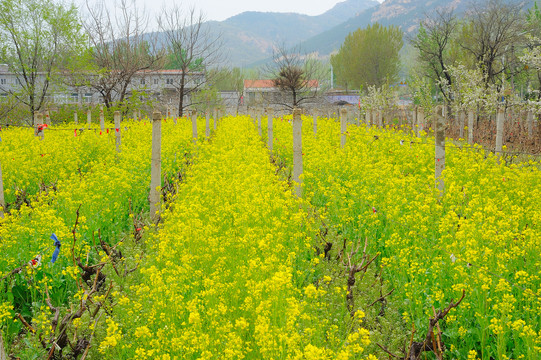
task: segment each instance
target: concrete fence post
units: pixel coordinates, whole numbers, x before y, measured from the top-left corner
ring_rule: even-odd
[[[172,118],[175,125],[177,125],[178,113],[174,111],[174,108],[170,107],[170,115]]]
[[[207,139],[210,138],[210,115],[208,109],[205,113],[205,135]]]
[[[295,192],[298,197],[302,197],[302,182],[300,178],[303,172],[303,165],[302,142],[302,123],[301,110],[296,107],[293,111],[293,179],[295,188]]]
[[[250,119],[253,125],[255,126],[256,122],[255,124],[255,115],[253,109],[251,107],[247,107],[247,114],[249,118],[250,116]]]
[[[114,114],[115,133],[116,145],[116,149],[119,154],[121,151],[121,116],[120,111],[115,111]]]
[[[439,191],[441,196],[444,191],[444,180],[442,174],[445,168],[445,127],[446,123],[444,107],[440,105],[436,109],[436,113],[434,117],[435,150],[435,186]]]
[[[77,111],[74,111],[74,124],[78,124],[78,115]]]
[[[339,110],[340,116],[340,121],[341,137],[340,148],[344,148],[346,143],[347,129],[347,109],[343,108]]]
[[[418,132],[418,136],[420,136],[420,132],[423,131],[424,131],[425,123],[425,118],[424,109],[421,107],[419,107],[417,113],[417,120]]]
[[[44,123],[49,126],[51,125],[50,113],[48,109],[44,111],[44,121],[45,121]]]
[[[38,126],[39,125],[38,120],[38,116],[39,112],[38,111],[34,111],[33,118],[34,131],[34,135],[37,137],[39,135],[39,131]]]
[[[197,131],[197,112],[194,110],[191,115],[192,123],[193,142],[195,146],[197,143],[198,134]]]
[[[314,136],[317,136],[318,120],[319,112],[317,108],[315,109],[314,109],[312,114],[313,124],[313,130]]]
[[[417,137],[419,137],[418,115],[418,108],[417,106],[413,106],[411,111],[412,113],[412,118],[411,125],[413,129],[416,136]]]
[[[100,105],[100,125],[101,131],[104,131],[105,129],[104,116],[104,112],[103,105]]]
[[[156,111],[153,114],[152,139],[151,177],[150,192],[149,201],[150,199],[150,216],[153,222],[155,222],[160,218],[158,213],[160,206],[160,197],[161,177],[161,124],[162,116],[160,112]]]
[[[1,332],[0,333],[0,360],[8,360],[8,357],[5,350],[4,345],[4,341]]]
[[[42,140],[44,139],[44,135],[43,124],[44,126],[43,118],[43,114],[39,113],[38,112],[35,116],[35,136],[39,136],[41,139]]]
[[[365,122],[367,127],[369,127],[371,122],[371,110],[369,109],[365,109]]]
[[[274,151],[273,150],[273,119],[274,113],[273,115],[273,110],[270,106],[266,109],[267,115],[267,137],[268,143],[267,145],[270,152]]]
[[[91,126],[91,120],[92,118],[91,109],[88,109],[87,112],[87,125],[89,129]]]
[[[502,150],[503,146],[503,137],[505,118],[504,109],[502,108],[498,108],[497,112],[496,123],[496,140],[495,149],[497,156],[501,155]]]
[[[532,138],[533,134],[533,118],[534,120],[533,112],[530,108],[527,112],[527,129],[529,138]]]
[[[475,114],[473,110],[469,109],[468,112],[468,143],[471,145],[473,145],[474,141],[473,140],[474,122]]]
[[[262,112],[260,109],[256,109],[256,113],[257,121],[258,131],[259,137],[262,137]]]
[[[458,111],[459,134],[459,138],[462,139],[464,139],[464,135],[465,121],[466,115],[465,111],[461,109],[461,110]]]
[[[5,203],[4,190],[3,179],[1,163],[0,164],[0,218],[4,218],[4,213],[6,204]],[[4,346],[3,345],[2,343],[2,339],[0,336],[0,347]],[[0,353],[2,351],[1,347],[0,349]]]

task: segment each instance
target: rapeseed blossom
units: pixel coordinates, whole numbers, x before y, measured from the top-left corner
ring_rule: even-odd
[[[340,126],[336,121],[319,118],[317,136],[312,133],[311,118],[303,117],[304,191],[307,200],[315,207],[331,230],[347,239],[369,239],[368,253],[381,252],[380,266],[389,283],[400,291],[392,296],[402,298],[404,322],[414,323],[419,334],[428,326],[427,318],[433,315],[433,308],[443,308],[466,291],[466,300],[446,317],[445,326],[450,337],[443,340],[458,358],[505,358],[533,357],[541,345],[541,329],[539,325],[541,278],[537,275],[541,250],[541,179],[540,164],[532,159],[518,164],[507,165],[478,145],[458,146],[448,142],[446,148],[445,192],[442,197],[434,190],[434,143],[431,137],[415,137],[412,132],[363,126],[347,125],[349,134],[345,148],[340,150]],[[275,152],[291,166],[293,157],[291,124],[276,121],[274,132],[276,139]],[[523,331],[527,326],[530,331],[528,335]]]
[[[86,130],[73,137],[73,132],[55,131],[47,133],[44,140],[38,140],[29,129],[16,129],[3,130],[0,148],[6,200],[11,205],[4,219],[0,219],[0,279],[5,277],[9,295],[12,286],[18,285],[26,295],[31,296],[26,305],[41,332],[50,328],[51,312],[48,307],[36,307],[32,304],[43,304],[46,287],[57,306],[66,306],[71,301],[76,302],[86,300],[87,294],[78,288],[76,281],[81,281],[80,270],[73,262],[71,251],[73,245],[73,257],[93,258],[95,235],[100,231],[105,242],[118,242],[124,232],[129,232],[133,225],[131,214],[147,210],[150,174],[151,127],[142,127],[140,123],[127,121],[128,130],[123,131],[123,144],[122,153],[116,154],[114,134],[100,135],[93,130]],[[162,142],[163,170],[168,178],[185,168],[193,148],[191,140],[191,123],[166,124]],[[12,299],[3,291],[0,295],[0,329],[8,329],[2,325],[14,318]],[[10,272],[33,259],[41,255],[43,265],[24,269],[17,276],[9,276]],[[50,238],[53,233],[63,244],[58,254],[58,260],[52,264],[51,259],[56,248]],[[110,336],[101,351],[120,338]],[[72,233],[78,208],[79,216],[76,231]],[[125,304],[126,297],[119,300]]]
[[[197,162],[191,167],[185,182],[177,184],[178,192],[171,206],[162,214],[163,226],[147,240],[147,258],[141,267],[142,283],[133,286],[128,295],[130,301],[118,305],[115,312],[117,321],[122,324],[124,348],[117,358],[145,357],[154,350],[153,357],[227,359],[319,359],[336,359],[340,353],[351,354],[342,358],[365,358],[364,349],[369,342],[369,331],[361,328],[358,321],[348,320],[349,314],[344,313],[344,326],[331,328],[329,319],[320,319],[326,305],[322,298],[327,292],[312,283],[315,260],[313,245],[314,222],[303,209],[300,202],[286,183],[279,180],[255,129],[246,116],[223,118],[211,142],[199,145]],[[155,341],[140,341],[149,330]],[[336,340],[331,343],[324,340],[327,335]]]
[[[349,126],[346,148],[340,149],[340,128],[336,122],[320,119],[317,136],[313,135],[311,126],[303,126],[304,173],[302,177],[305,198],[299,201],[268,161],[268,153],[247,116],[224,118],[211,142],[191,143],[191,122],[163,123],[162,168],[168,178],[189,164],[194,163],[161,210],[162,224],[155,232],[149,223],[136,228],[146,234],[146,254],[136,275],[143,281],[127,285],[123,294],[114,294],[115,309],[96,332],[98,356],[122,359],[141,358],[172,359],[176,358],[375,359],[366,352],[371,345],[369,329],[363,328],[363,310],[355,309],[354,318],[345,310],[337,323],[326,317],[328,296],[345,297],[348,289],[329,276],[318,278],[318,270],[326,260],[314,254],[314,240],[319,226],[307,208],[314,208],[331,232],[347,240],[347,251],[356,246],[352,239],[368,239],[368,253],[381,254],[375,264],[389,283],[398,290],[391,296],[400,299],[402,320],[422,333],[435,308],[443,308],[466,291],[466,299],[440,323],[445,329],[444,341],[455,358],[533,358],[541,352],[539,254],[541,250],[541,177],[537,161],[508,165],[478,146],[466,147],[447,145],[444,196],[434,190],[434,147],[430,137],[414,138],[409,132]],[[35,295],[56,282],[65,281],[75,301],[87,296],[74,285],[80,270],[72,264],[69,251],[76,209],[81,205],[75,252],[84,256],[92,250],[92,235],[99,229],[111,243],[132,230],[135,212],[146,211],[150,170],[150,125],[129,122],[130,130],[123,131],[122,154],[115,154],[114,134],[101,134],[92,130],[67,139],[60,131],[47,133],[42,142],[20,128],[3,132],[0,148],[7,202],[25,198],[31,203],[14,210],[0,222],[0,277],[41,254],[43,265],[21,273]],[[275,153],[290,167],[293,158],[291,124],[287,121],[275,121]],[[48,332],[49,309],[42,306],[33,309],[32,317],[40,332]],[[0,297],[0,325],[12,320],[15,311],[9,299]],[[52,267],[44,268],[55,248],[49,238],[54,232],[63,243],[58,260]],[[95,260],[112,261],[102,253]]]

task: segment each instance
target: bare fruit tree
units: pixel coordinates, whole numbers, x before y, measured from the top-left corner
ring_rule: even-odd
[[[444,78],[447,85],[452,86],[452,79],[447,69],[452,62],[450,51],[451,42],[458,24],[451,8],[437,9],[433,14],[427,15],[421,24],[421,27],[416,36],[410,39],[411,44],[419,51],[419,60],[424,68],[424,71],[433,82],[437,83],[446,100],[450,100],[450,95],[439,80]]]
[[[56,90],[61,90],[61,79],[66,71],[80,52],[84,52],[85,45],[83,32],[77,18],[77,9],[73,6],[68,6],[49,0],[29,0],[23,1],[7,0],[0,3],[0,63],[6,64],[7,70],[14,75],[14,82],[10,84],[4,78],[0,84],[0,91],[11,96],[16,104],[21,103],[26,106],[31,114],[40,109],[45,105],[49,96]],[[32,115],[26,119],[31,124]]]
[[[268,65],[265,71],[272,80],[275,87],[280,90],[283,96],[279,97],[274,100],[276,104],[284,106],[289,109],[298,107],[310,100],[314,100],[322,94],[321,79],[323,80],[324,70],[320,62],[313,56],[301,53],[300,49],[296,48],[289,50],[284,46],[279,46],[274,49],[272,63]]]
[[[84,22],[84,26],[88,36],[91,48],[91,60],[95,68],[87,77],[88,85],[100,93],[106,106],[111,107],[116,102],[122,102],[126,97],[130,83],[138,72],[161,67],[160,61],[163,56],[162,52],[158,51],[151,36],[145,34],[148,26],[148,17],[138,10],[134,2],[130,3],[126,0],[120,0],[119,6],[112,11],[107,7],[105,1],[103,0],[91,7],[87,1],[88,14]]]
[[[462,48],[473,56],[480,65],[486,80],[486,85],[500,82],[499,75],[505,72],[510,72],[510,65],[516,58],[514,46],[524,43],[524,38],[527,28],[527,23],[522,9],[523,3],[507,2],[503,0],[483,0],[482,2],[474,3],[470,11],[470,29],[461,44]]]
[[[205,22],[204,15],[191,7],[185,14],[177,4],[170,8],[164,8],[158,18],[158,22],[161,33],[160,45],[166,49],[169,63],[165,67],[182,71],[173,81],[172,86],[176,89],[178,97],[178,116],[183,116],[185,109],[195,106],[197,101],[193,95],[207,86],[212,80],[211,73],[206,70],[221,61],[221,36],[213,34]]]

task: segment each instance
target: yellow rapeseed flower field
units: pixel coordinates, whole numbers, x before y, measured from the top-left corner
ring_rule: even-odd
[[[58,128],[47,129],[43,140],[34,137],[32,128],[2,130],[0,146],[2,171],[9,212],[0,221],[0,275],[4,288],[0,295],[0,319],[5,320],[3,328],[10,336],[3,337],[10,339],[24,328],[21,323],[11,321],[15,313],[20,313],[30,323],[37,321],[42,324],[44,314],[50,319],[50,311],[45,305],[45,287],[47,287],[54,305],[68,305],[69,300],[81,297],[76,281],[80,281],[81,270],[72,260],[79,257],[82,263],[95,263],[99,258],[98,230],[106,244],[113,245],[133,233],[133,214],[148,213],[148,199],[150,175],[151,122],[147,119],[140,122],[127,121],[122,124],[122,152],[118,155],[115,148],[115,131],[103,132],[95,129],[80,131]],[[164,119],[162,141],[163,173],[171,177],[186,166],[186,157],[192,152],[191,125],[186,121],[179,121],[177,125]],[[51,237],[53,232],[61,243],[58,259],[53,265],[51,261],[55,246]],[[78,208],[80,214],[74,240],[73,229]],[[41,261],[34,266],[26,266],[30,261],[40,257]]]
[[[312,238],[314,223],[286,183],[276,177],[266,149],[258,138],[256,130],[246,117],[223,118],[213,141],[201,148],[197,162],[190,170],[187,180],[181,184],[175,200],[164,215],[164,224],[155,235],[149,238],[147,259],[141,269],[142,281],[129,289],[129,302],[117,307],[115,318],[122,326],[123,342],[109,349],[106,355],[111,358],[132,359],[340,359],[365,358],[365,349],[370,342],[368,330],[362,328],[359,322],[342,315],[340,326],[332,327],[324,315],[326,305],[320,296],[324,293],[310,282],[314,272]]]
[[[541,352],[541,272],[541,181],[540,164],[532,159],[526,162],[508,165],[478,146],[462,147],[446,142],[445,194],[440,197],[434,186],[434,150],[433,137],[416,138],[408,132],[349,125],[346,148],[340,149],[340,126],[336,121],[319,118],[317,136],[312,131],[312,118],[303,116],[304,190],[308,201],[320,211],[327,224],[332,227],[338,239],[368,239],[373,252],[381,252],[382,256],[377,260],[391,286],[397,289],[393,296],[402,298],[404,320],[424,336],[434,309],[444,309],[451,300],[460,298],[462,290],[466,291],[465,301],[447,316],[443,325],[443,340],[452,358],[463,359],[476,355],[482,359],[524,358],[536,360]],[[276,153],[291,165],[292,157],[292,142],[291,117],[275,120]]]
[[[81,268],[72,262],[74,257],[86,264],[114,263],[101,249],[97,232],[109,247],[121,243],[122,258],[105,269],[108,284],[91,297],[87,311],[68,325],[70,339],[82,336],[89,341],[87,359],[373,359],[386,356],[375,343],[386,324],[383,312],[400,314],[389,327],[397,331],[401,343],[410,341],[411,334],[403,330],[415,328],[414,341],[424,337],[435,310],[443,309],[465,292],[465,299],[440,322],[446,359],[538,359],[541,352],[541,165],[533,160],[508,165],[480,147],[447,143],[444,195],[434,188],[434,139],[424,133],[420,139],[405,131],[348,125],[346,147],[340,149],[340,123],[320,117],[315,135],[310,117],[303,117],[303,200],[296,197],[289,181],[293,159],[291,116],[274,119],[274,153],[267,150],[265,130],[261,139],[249,116],[222,117],[217,130],[207,142],[201,129],[198,143],[193,144],[190,119],[167,119],[162,122],[162,181],[171,191],[163,203],[159,225],[151,224],[148,213],[152,124],[149,119],[122,122],[122,153],[116,153],[114,124],[105,124],[111,131],[69,129],[69,125],[45,130],[44,141],[34,137],[31,128],[1,130],[0,157],[9,212],[0,224],[0,328],[10,351],[22,358],[47,357],[60,335],[51,328],[53,315],[46,302],[46,291],[63,316],[71,314],[90,298],[81,283]],[[391,305],[380,314],[360,294],[373,282],[395,291],[387,297]],[[362,256],[365,241],[367,254],[376,255],[370,275],[351,283],[346,273]],[[57,262],[50,263],[54,249],[53,232],[62,244]],[[140,263],[129,277],[127,257]],[[334,245],[322,251],[322,239]],[[73,229],[78,208],[79,216],[74,240]],[[204,130],[205,119],[199,118],[198,126]]]

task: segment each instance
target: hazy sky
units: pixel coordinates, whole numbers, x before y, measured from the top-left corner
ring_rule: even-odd
[[[311,15],[318,15],[328,10],[342,0],[186,0],[184,1],[170,0],[165,2],[167,4],[177,3],[186,7],[195,6],[196,10],[201,10],[206,16],[206,20],[224,20],[230,17],[245,11],[261,11],[284,12],[294,12]],[[163,6],[165,0],[135,0],[139,7],[144,7],[149,13],[158,12]],[[95,0],[73,0],[76,5],[80,6],[86,2],[93,3]],[[114,0],[106,0],[107,3],[114,3]]]

